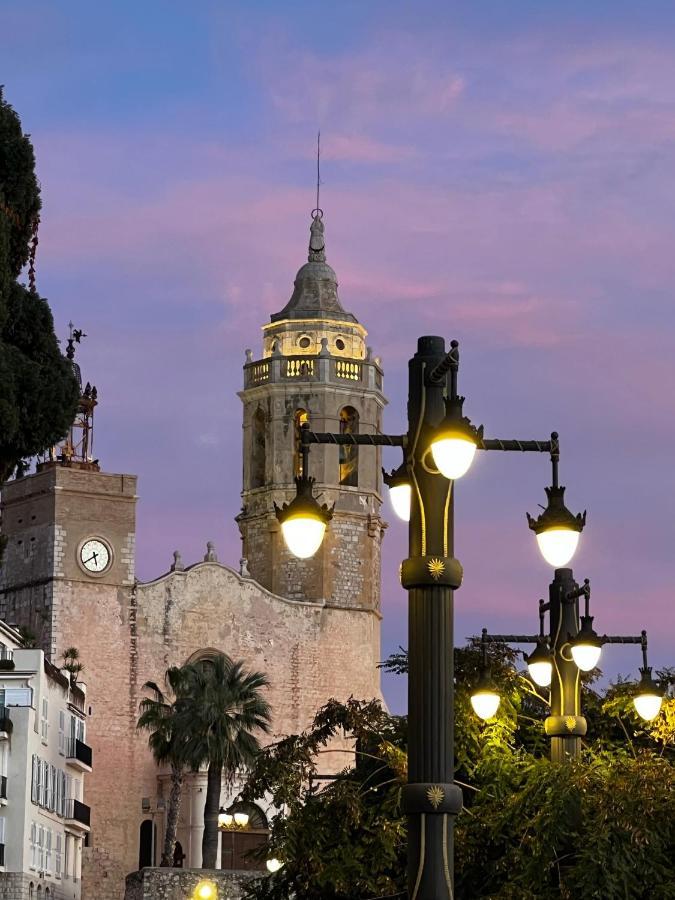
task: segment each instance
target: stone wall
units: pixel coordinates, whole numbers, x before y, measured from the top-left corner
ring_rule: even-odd
[[[40,879],[36,873],[30,874],[19,872],[0,872],[0,900],[28,900],[32,896],[33,900],[37,900],[38,895],[42,900],[71,900],[80,896],[79,885],[68,879],[59,881]],[[38,885],[42,887],[41,894],[37,894]],[[33,884],[33,893],[31,896],[30,889]]]
[[[164,813],[158,787],[158,770],[147,748],[147,736],[134,728],[145,681],[162,681],[166,667],[183,664],[197,652],[213,647],[269,675],[271,685],[268,696],[274,713],[272,739],[306,728],[317,709],[333,696],[344,701],[352,695],[365,699],[379,697],[380,621],[378,612],[328,607],[325,603],[284,600],[218,562],[203,562],[184,570],[172,571],[153,582],[129,588],[63,583],[63,633],[77,634],[77,643],[86,671],[92,714],[88,722],[88,741],[94,749],[93,773],[86,780],[86,800],[92,807],[91,833],[83,864],[83,897],[87,900],[121,900],[125,876],[139,865],[139,826],[150,817],[157,825],[159,847],[163,831]],[[324,770],[330,772],[349,764],[351,757],[342,751],[322,758]],[[202,836],[195,828],[191,843],[193,854],[198,854]],[[193,855],[189,864],[198,865],[200,860]]]
[[[126,880],[126,891],[124,900],[190,900],[194,895],[195,888],[203,881],[211,882],[217,889],[217,900],[239,900],[242,896],[242,888],[245,883],[259,876],[248,872],[224,872],[217,870],[169,868],[146,868],[138,872],[131,873]]]

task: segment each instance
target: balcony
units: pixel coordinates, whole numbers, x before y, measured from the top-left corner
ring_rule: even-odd
[[[14,670],[15,666],[12,649],[3,646],[0,650],[0,670]]]
[[[67,764],[81,772],[92,773],[92,749],[83,742],[77,739],[70,739],[66,745],[66,760]]]
[[[73,799],[66,800],[65,819],[65,824],[73,830],[83,834],[90,832],[90,807],[80,801]]]
[[[0,741],[4,740],[8,740],[12,732],[13,724],[10,716],[10,712],[9,708],[2,706],[0,709]]]
[[[378,362],[369,358],[358,360],[348,358],[314,355],[304,356],[279,356],[258,360],[250,360],[244,367],[244,387],[248,388],[275,383],[292,381],[329,382],[337,384],[348,382],[372,389],[382,389],[382,371]]]
[[[0,843],[0,867],[4,868],[5,864],[5,845],[4,843]]]

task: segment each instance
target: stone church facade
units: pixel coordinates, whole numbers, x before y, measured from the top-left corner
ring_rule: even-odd
[[[83,855],[82,896],[88,900],[120,900],[126,874],[159,857],[168,789],[166,774],[158,771],[147,749],[147,735],[135,731],[145,681],[162,681],[165,670],[215,648],[269,675],[274,738],[305,728],[315,712],[329,697],[380,697],[380,549],[382,541],[380,451],[376,448],[313,447],[309,465],[323,502],[335,503],[335,514],[322,547],[313,558],[299,562],[286,552],[273,507],[293,498],[301,460],[298,450],[299,427],[307,420],[316,431],[378,432],[383,408],[382,369],[365,344],[366,330],[338,299],[336,274],[326,261],[323,220],[317,215],[312,221],[308,262],[298,272],[290,302],[263,327],[263,351],[257,359],[247,350],[243,391],[243,507],[237,519],[243,542],[242,560],[237,569],[219,562],[210,544],[203,561],[185,567],[177,553],[171,570],[144,584],[135,578],[136,476],[104,472],[84,453],[62,452],[39,464],[36,472],[6,484],[2,498],[2,532],[8,540],[0,580],[0,619],[31,630],[48,657],[57,662],[67,647],[78,647],[87,686],[87,741],[93,749],[94,767],[87,781],[85,801],[91,808],[91,829]],[[186,781],[178,836],[187,866],[200,865],[205,776],[195,775]],[[326,763],[327,772],[343,766],[348,759],[337,751]]]

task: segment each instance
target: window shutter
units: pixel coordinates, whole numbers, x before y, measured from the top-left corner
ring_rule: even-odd
[[[32,771],[31,794],[31,800],[34,804],[38,802],[38,782],[39,778],[38,773],[37,757],[33,753],[32,760]]]
[[[66,772],[61,771],[60,775],[61,787],[61,815],[65,817],[66,809],[67,790],[66,777]]]
[[[41,713],[41,737],[44,742],[46,742],[48,738],[48,699],[45,697],[42,698]]]
[[[0,816],[0,844],[5,844],[5,818]]]
[[[51,786],[49,802],[49,808],[51,812],[55,811],[56,807],[57,778],[58,774],[55,765],[50,766],[51,771],[50,784]]]
[[[65,745],[66,741],[65,730],[65,725],[66,715],[64,710],[59,710],[59,725],[58,748],[59,755],[65,755],[66,750]]]
[[[43,760],[39,760],[40,772],[40,780],[39,803],[40,806],[45,807],[46,805],[47,788],[48,770],[48,766],[47,762]]]
[[[47,830],[46,837],[46,871],[51,873],[52,869],[52,839],[53,833],[51,828]]]
[[[56,877],[60,877],[62,868],[62,836],[60,833],[56,833],[55,856],[55,871]]]
[[[31,860],[30,864],[32,868],[36,868],[37,856],[37,850],[36,846],[37,842],[37,827],[35,822],[31,822],[30,837]]]
[[[44,870],[44,826],[40,825],[38,828],[38,866],[40,870]]]

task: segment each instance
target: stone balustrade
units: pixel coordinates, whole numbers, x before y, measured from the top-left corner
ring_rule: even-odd
[[[244,366],[244,388],[287,381],[315,381],[326,383],[360,385],[367,389],[382,390],[382,370],[376,361],[367,359],[360,360],[320,355],[299,355],[297,356],[273,356],[266,359],[251,361]]]

